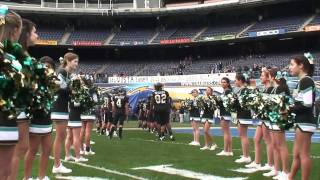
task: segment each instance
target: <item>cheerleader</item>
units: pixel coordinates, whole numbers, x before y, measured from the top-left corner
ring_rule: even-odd
[[[249,154],[249,141],[247,135],[248,125],[251,125],[252,123],[251,117],[251,113],[249,110],[245,110],[242,108],[240,106],[237,112],[237,123],[239,134],[241,140],[242,150],[243,155],[238,159],[234,162],[239,163],[249,163],[251,162],[251,158]],[[238,97],[239,97],[243,94],[247,87],[246,88],[246,84],[248,84],[247,80],[245,76],[241,74],[237,74],[235,78],[235,84],[239,89],[238,93],[237,91]]]
[[[89,160],[85,158],[80,155],[81,146],[81,142],[80,133],[82,125],[81,118],[81,114],[83,111],[81,104],[81,102],[77,102],[72,100],[69,103],[69,119],[67,127],[68,127],[67,131],[67,135],[65,143],[65,161],[70,161],[74,160],[76,162],[85,162]],[[75,157],[72,157],[70,153],[70,148],[72,144],[74,148]],[[80,83],[80,86],[84,86],[84,84],[81,79],[79,79]],[[74,73],[72,79],[75,78],[80,78],[76,76]],[[74,59],[78,61],[78,55],[76,55]],[[72,93],[75,93],[73,92],[77,90],[75,89],[71,89]],[[70,87],[73,88],[82,88],[80,87]]]
[[[291,75],[299,77],[299,81],[296,89],[294,90],[293,97],[295,101],[293,108],[293,112],[296,114],[295,119],[295,138],[293,150],[293,162],[291,167],[291,171],[289,179],[294,179],[298,170],[301,168],[301,179],[306,180],[310,179],[311,168],[312,162],[310,156],[311,137],[316,130],[316,120],[314,117],[313,111],[315,99],[315,84],[312,78],[314,70],[313,58],[310,53],[306,53],[305,56],[296,56],[291,59],[289,68]]]
[[[91,131],[93,127],[93,122],[94,122],[96,118],[95,114],[95,110],[93,110],[90,115],[81,114],[82,126],[80,134],[81,140],[82,143],[84,139],[83,149],[84,155],[93,155],[96,153],[91,149],[90,145]],[[96,104],[98,101],[98,93],[93,87],[92,88],[93,84],[91,80],[88,80],[88,85],[90,89],[89,92],[91,97]]]
[[[233,156],[232,147],[232,137],[230,133],[230,128],[231,114],[228,112],[226,110],[222,103],[221,103],[219,107],[220,107],[220,113],[221,127],[223,132],[224,138],[224,148],[221,152],[216,155],[220,156]],[[230,79],[229,79],[225,77],[221,79],[221,85],[224,91],[223,93],[225,96],[231,93],[232,91],[232,89],[230,83]]]
[[[214,112],[211,107],[206,105],[206,103],[203,104],[205,104],[201,114],[202,114],[201,119],[201,121],[203,124],[205,139],[205,143],[204,147],[200,148],[200,150],[215,150],[217,146],[216,144],[212,144],[212,138],[210,134],[210,127],[213,122],[214,114]],[[212,97],[213,93],[213,89],[211,87],[207,87],[206,91],[206,95],[202,98],[204,98],[204,100],[209,100],[214,97]]]
[[[6,114],[1,111],[0,112],[0,167],[0,179],[7,179],[8,177],[11,173],[11,165],[12,159],[14,152],[15,147],[18,141],[18,136],[19,136],[18,132],[17,123],[15,120],[10,120]],[[2,43],[4,39],[7,39],[3,36],[5,29],[5,24],[8,23],[12,24],[14,28],[12,32],[13,36],[19,36],[19,32],[21,29],[21,21],[20,17],[9,13],[9,15],[7,18],[8,9],[5,7],[0,7],[0,61],[3,62],[4,58],[4,47]],[[18,23],[16,24],[12,22],[15,22],[13,21],[20,22],[20,24]]]
[[[273,147],[271,142],[271,138],[269,130],[270,124],[269,120],[268,120],[264,117],[262,117],[257,126],[254,138],[255,150],[255,161],[254,161],[244,167],[251,168],[256,168],[262,171],[268,170],[272,170],[271,169],[273,165]],[[271,94],[273,89],[273,88],[270,81],[270,73],[267,69],[263,69],[261,73],[260,79],[263,86],[263,88],[262,92],[264,95]],[[262,139],[264,140],[266,145],[267,159],[267,164],[264,165],[266,166],[261,167],[261,146],[260,144]]]
[[[51,116],[52,121],[56,123],[56,135],[53,146],[54,164],[52,169],[52,173],[70,173],[73,171],[63,166],[60,160],[61,154],[61,146],[63,141],[64,143],[66,136],[66,131],[68,123],[69,118],[68,105],[70,98],[71,89],[67,86],[70,82],[70,76],[71,72],[75,71],[78,65],[78,56],[73,53],[66,53],[62,59],[61,66],[57,73],[58,77],[60,81],[60,88],[58,92],[58,97],[56,101],[53,105]]]
[[[27,152],[29,144],[29,125],[30,121],[29,119],[24,112],[21,112],[17,118],[17,120],[19,131],[19,142],[17,146],[16,147],[14,157],[12,161],[12,173],[9,178],[10,179],[16,179],[20,162],[19,161],[23,159],[26,152]],[[31,46],[35,45],[36,42],[38,38],[38,36],[36,32],[36,25],[32,22],[28,20],[24,19],[22,22],[22,26],[21,33],[19,40],[20,45],[21,44],[23,52],[23,55],[29,56],[28,49]]]
[[[29,140],[29,148],[25,156],[25,160],[24,179],[28,179],[32,177],[31,176],[32,164],[39,149],[39,146],[41,146],[41,152],[39,166],[38,180],[46,180],[50,179],[46,175],[46,171],[48,163],[51,150],[52,142],[52,121],[50,118],[50,114],[48,114],[42,110],[38,110],[33,114],[37,116],[31,119],[29,131],[30,131]],[[53,70],[55,69],[55,64],[53,60],[49,56],[45,56],[40,59],[41,62],[45,64],[46,68]]]
[[[288,149],[286,143],[285,131],[280,129],[280,127],[275,123],[271,122],[272,131],[271,134],[273,147],[274,163],[274,168],[268,173],[264,173],[263,175],[267,177],[269,177],[273,176],[273,179],[278,179],[282,177],[288,177],[289,169]],[[273,83],[274,88],[272,94],[281,94],[289,96],[290,94],[289,88],[284,77],[282,77],[282,73],[276,68],[272,68],[270,71],[271,78],[271,82]],[[281,161],[282,169],[282,173],[280,170],[280,163]]]
[[[197,99],[199,95],[199,93],[197,89],[194,89],[190,92],[192,93],[191,106],[190,111],[189,109],[190,115],[190,117],[191,125],[193,129],[193,136],[194,140],[193,141],[189,143],[189,145],[198,146],[200,146],[200,140],[199,142],[200,137],[199,122],[201,122],[200,115],[200,110],[197,104]]]

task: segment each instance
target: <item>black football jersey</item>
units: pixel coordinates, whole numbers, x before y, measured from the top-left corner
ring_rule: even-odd
[[[112,102],[111,104],[112,100],[111,96],[107,96],[106,98],[105,96],[104,108],[105,110],[110,111],[112,110]]]
[[[170,103],[171,105],[169,94],[167,91],[161,90],[163,91],[157,91],[153,92],[152,99],[152,105],[154,110],[157,111],[169,111],[170,109]]]
[[[128,102],[129,104],[129,98],[125,95],[115,95],[112,100],[113,104],[113,106],[114,106],[117,113],[125,113],[125,106]]]

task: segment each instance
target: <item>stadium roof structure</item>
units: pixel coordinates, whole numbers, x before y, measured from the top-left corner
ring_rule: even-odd
[[[196,3],[188,3],[164,6],[164,0],[18,0],[14,1],[5,0],[1,0],[0,3],[8,5],[10,9],[25,13],[53,14],[74,15],[85,14],[92,15],[115,16],[122,15],[120,16],[133,15],[163,15],[183,13],[202,12],[208,12],[217,9],[235,8],[239,7],[256,6],[286,2],[291,1],[302,1],[300,0],[203,0],[188,0],[198,2]]]

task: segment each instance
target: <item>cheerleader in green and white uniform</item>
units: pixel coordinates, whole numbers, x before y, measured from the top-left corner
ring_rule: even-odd
[[[270,126],[270,122],[267,117],[257,117],[261,119],[259,119],[258,125],[256,129],[254,138],[255,150],[255,160],[251,163],[245,166],[248,168],[254,168],[265,171],[267,170],[271,170],[273,165],[273,147],[271,141],[270,130],[269,132]],[[260,79],[262,86],[263,84],[263,88],[262,92],[263,96],[267,96],[272,93],[273,88],[271,83],[270,80],[270,73],[267,69],[263,69],[261,73]],[[264,167],[263,165],[261,168],[261,140],[263,139],[266,145],[267,158],[267,162]]]
[[[202,107],[200,115],[201,115],[201,122],[203,123],[204,135],[205,139],[205,143],[204,147],[200,148],[200,150],[214,150],[218,147],[217,146],[216,144],[213,144],[212,136],[210,134],[210,128],[212,123],[213,125],[214,111],[211,106],[213,105],[211,104],[204,103],[204,107]],[[203,96],[204,101],[210,101],[213,97],[213,90],[211,87],[207,87],[205,94],[204,98]]]
[[[262,174],[265,175],[263,176],[270,177],[279,178],[283,176],[288,176],[289,170],[289,164],[288,149],[286,143],[285,130],[283,130],[274,122],[270,122],[271,126],[271,140],[273,145],[274,167],[270,172]],[[271,82],[273,83],[274,90],[273,88],[272,94],[279,94],[289,96],[290,94],[289,88],[286,82],[286,80],[283,76],[283,73],[277,70],[279,69],[273,67],[270,71],[271,78]],[[280,165],[280,161],[281,163],[281,168]],[[275,113],[279,113],[281,112],[277,112]]]
[[[224,150],[217,154],[219,156],[233,156],[232,147],[232,137],[230,131],[230,123],[232,119],[231,116],[230,112],[227,112],[221,101],[219,106],[220,108],[220,118],[221,126],[224,136]],[[230,84],[230,80],[227,78],[225,77],[221,79],[221,85],[224,90],[223,94],[226,96],[227,95],[233,92]]]
[[[241,140],[242,150],[243,155],[238,159],[234,162],[239,163],[250,163],[251,161],[251,159],[249,153],[249,141],[247,135],[248,126],[252,124],[252,121],[251,114],[250,110],[246,110],[240,107],[240,104],[237,113],[237,123],[239,134]],[[248,84],[248,80],[245,76],[241,74],[237,74],[235,80],[235,84],[239,89],[238,93],[237,91],[238,97],[239,97],[243,94],[247,87],[245,86]]]
[[[293,151],[293,161],[290,175],[290,179],[294,179],[299,168],[301,168],[301,179],[311,179],[311,166],[312,162],[310,156],[311,137],[316,130],[316,119],[314,116],[313,111],[315,99],[315,84],[312,78],[314,70],[314,60],[310,53],[306,53],[305,56],[296,56],[291,59],[290,64],[290,71],[291,75],[299,77],[299,81],[297,87],[294,91],[293,95],[295,102],[293,108],[293,112],[296,114],[295,119],[295,132],[296,132]]]
[[[201,122],[200,115],[200,110],[197,103],[197,98],[199,98],[199,93],[197,89],[194,89],[190,92],[192,93],[192,97],[190,106],[191,106],[189,110],[190,117],[190,121],[193,129],[193,141],[189,143],[189,145],[198,146],[200,146],[200,140],[199,142],[200,136],[199,123]]]

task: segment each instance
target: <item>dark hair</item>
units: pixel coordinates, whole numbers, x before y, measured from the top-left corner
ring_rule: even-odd
[[[249,84],[250,82],[249,81],[249,77],[247,80],[243,74],[240,74],[238,73],[235,78],[245,84]]]
[[[278,70],[279,72],[279,68],[275,67],[273,67],[269,70],[270,76],[271,78],[275,78],[277,75]]]
[[[44,56],[40,58],[40,61],[43,63],[47,63],[51,65],[54,70],[55,70],[55,64],[52,58],[48,56]]]
[[[19,14],[15,13],[14,11],[10,11],[5,17],[5,23],[4,28],[5,26],[3,37],[4,40],[12,40],[10,39],[14,32],[15,28],[21,28],[22,20]]]
[[[231,91],[232,88],[230,83],[230,79],[226,77],[224,77],[220,80],[222,81],[222,80],[226,81],[227,85],[228,83],[228,87]]]
[[[36,24],[31,21],[27,19],[22,19],[22,29],[20,37],[19,42],[22,46],[25,52],[28,48],[27,43],[31,33],[34,27],[36,28]]]
[[[314,71],[314,64],[311,64],[308,59],[309,58],[304,57],[306,56],[300,55],[295,55],[297,56],[293,56],[292,59],[293,60],[294,60],[296,64],[301,65],[302,63],[304,72],[306,72],[308,76],[311,76],[312,78]]]
[[[288,86],[286,82],[286,79],[284,78],[279,78],[281,79],[277,80],[276,81],[278,85],[278,87],[281,92],[285,92],[286,95],[290,95],[290,91]]]

